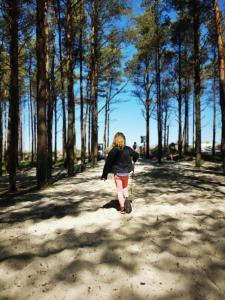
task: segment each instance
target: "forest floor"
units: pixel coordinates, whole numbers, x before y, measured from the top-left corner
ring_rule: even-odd
[[[113,179],[111,174],[106,182],[100,180],[103,161],[94,169],[89,169],[71,178],[63,178],[48,188],[40,191],[32,191],[23,195],[19,195],[12,199],[1,199],[0,204],[0,300],[10,300],[36,299],[40,300],[62,299],[71,300],[113,300],[117,299],[128,300],[154,299],[159,300],[221,300],[225,299],[225,179],[218,170],[218,165],[214,163],[205,163],[201,170],[195,168],[193,162],[163,162],[160,166],[155,162],[140,161],[136,165],[133,187],[133,210],[131,214],[121,215],[118,210]]]

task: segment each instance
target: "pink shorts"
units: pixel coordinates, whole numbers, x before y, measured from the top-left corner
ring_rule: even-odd
[[[127,188],[128,184],[128,180],[129,176],[122,176],[114,175],[115,185],[116,183],[117,192],[123,192],[123,190]]]

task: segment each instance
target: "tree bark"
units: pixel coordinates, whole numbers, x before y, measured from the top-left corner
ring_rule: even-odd
[[[61,18],[61,13],[60,0],[57,0],[57,9],[56,16],[57,14],[58,34],[59,53],[60,63],[60,75],[61,95],[62,106],[63,126],[62,142],[63,148],[63,155],[64,165],[66,168],[67,160],[67,142],[66,144],[67,138],[67,134],[66,115],[65,98],[65,94],[64,73],[63,62],[62,43],[62,37]]]
[[[160,51],[159,47],[157,47],[156,62],[156,76],[157,94],[157,115],[158,133],[158,162],[161,163],[162,155],[162,110],[161,91],[161,82],[160,63]]]
[[[48,179],[51,178],[52,168],[52,115],[53,117],[52,110],[52,99],[51,95],[50,78],[50,45],[51,41],[49,31],[49,26],[48,24],[50,20],[48,18],[48,4],[46,4],[46,21],[45,25],[46,45],[46,83],[47,89],[46,87],[47,107],[47,147],[48,158],[47,175]]]
[[[189,91],[188,93],[189,87],[189,80],[187,77],[185,80],[185,100],[184,98],[185,104],[184,121],[184,152],[186,153],[188,152],[189,144]]]
[[[200,167],[201,165],[201,108],[200,91],[201,87],[200,72],[200,53],[199,49],[200,31],[200,2],[201,1],[197,0],[193,2],[193,20],[194,42],[194,87],[195,107],[195,111],[196,133],[195,148],[196,158],[196,167]]]
[[[32,108],[34,108],[34,113],[33,117],[34,123],[34,161],[37,161],[37,107],[36,105]]]
[[[3,158],[6,170],[8,168],[7,165],[7,142],[8,136],[7,132],[8,130],[7,126],[8,122],[7,117],[7,104],[6,89],[4,89],[4,102],[3,106],[4,114],[4,128],[3,133],[4,131],[4,136],[3,153]]]
[[[170,128],[168,124],[167,127],[167,140],[166,145],[168,149],[169,141],[169,128]]]
[[[167,123],[168,119],[168,106],[166,103],[164,109],[165,110],[164,113],[164,149],[167,149],[168,145],[168,141],[167,143],[168,137],[167,139],[168,134],[167,133],[168,127]]]
[[[2,105],[2,100],[1,89],[0,91],[0,176],[2,176],[3,166],[3,125],[2,120],[3,122],[2,114],[3,116],[2,112],[3,114]]]
[[[108,102],[108,107],[107,122],[107,132],[106,145],[107,149],[109,146],[109,142],[110,144],[109,140],[110,132],[110,109],[109,104]]]
[[[195,98],[193,94],[192,112],[192,145],[193,153],[195,153],[195,126],[196,128],[195,119]]]
[[[56,101],[55,88],[55,55],[54,38],[52,42],[51,61],[51,72],[50,70],[51,75],[50,94],[48,106],[48,178],[50,178],[52,174],[52,166],[53,162],[52,158],[53,150],[52,136],[53,120],[53,107]]]
[[[182,76],[181,71],[182,73],[181,66],[181,37],[180,28],[178,35],[179,33],[178,55],[178,63],[179,67],[178,72],[179,79],[178,88],[178,128],[178,151],[180,159],[182,155],[182,94],[181,87],[182,89],[181,82],[181,78]]]
[[[91,104],[89,104],[88,107],[88,157],[90,163],[91,160]]]
[[[19,71],[18,64],[18,26],[19,10],[18,6],[19,4],[17,0],[9,0],[9,10],[10,32],[10,79],[9,102],[9,113],[8,136],[8,160],[9,182],[9,191],[16,191],[16,171],[18,159],[18,137],[19,115],[19,84],[18,75]]]
[[[149,70],[149,66],[147,63],[146,70],[147,74],[146,75],[146,159],[149,159],[150,155],[150,121],[150,85]]]
[[[99,0],[94,0],[92,6],[92,14],[91,18],[92,34],[92,42],[91,65],[91,91],[92,113],[92,123],[91,130],[92,128],[91,145],[91,162],[92,166],[96,166],[97,165],[98,143],[98,67],[99,51],[98,38],[99,22],[98,18]]]
[[[217,0],[214,0],[213,3],[215,19],[216,28],[217,40],[218,51],[219,63],[219,76],[220,96],[221,117],[222,121],[222,128],[221,147],[223,165],[223,172],[225,175],[225,67],[224,50],[222,33],[221,22],[221,13],[219,9],[218,2]]]
[[[83,89],[83,59],[84,61],[83,54],[83,50],[84,52],[83,45],[83,40],[84,20],[84,3],[85,2],[81,1],[80,6],[80,34],[79,39],[80,39],[79,43],[80,49],[79,48],[80,64],[80,118],[81,138],[81,162],[83,166],[85,165],[86,157],[86,128],[84,125],[84,108]]]
[[[162,108],[161,89],[161,70],[160,61],[161,59],[160,54],[159,35],[159,1],[157,0],[156,15],[156,33],[157,37],[156,56],[156,78],[157,98],[157,115],[158,135],[158,162],[161,163],[162,155]]]
[[[105,109],[104,120],[104,126],[103,143],[103,148],[105,152],[107,146],[107,144],[106,146],[107,138],[107,134],[108,122],[109,106],[109,86],[108,88],[109,83],[107,81],[106,91],[106,95],[105,99],[106,99]]]
[[[88,157],[88,162],[92,161],[91,160],[91,90],[90,73],[87,78],[86,98],[88,99],[87,108],[87,113],[86,118],[88,125],[87,143]]]
[[[55,132],[54,142],[55,140],[54,151],[54,163],[58,162],[57,161],[57,139],[58,135],[57,132],[58,128],[57,123],[57,97],[54,91],[54,119],[55,123],[54,127],[55,131],[54,134]]]
[[[34,161],[34,122],[33,105],[32,87],[32,57],[30,57],[29,68],[29,93],[30,111],[30,117],[31,135],[31,165],[33,165]]]
[[[213,131],[212,148],[212,155],[215,156],[215,152],[216,138],[216,99],[217,101],[216,92],[216,80],[217,76],[216,67],[216,62],[214,58],[214,63],[213,86]]]
[[[73,57],[73,19],[72,6],[72,2],[71,0],[67,0],[67,14],[66,18],[67,26],[66,38],[67,48],[67,67],[68,89],[68,129],[67,152],[67,161],[68,175],[70,176],[74,175],[74,168],[75,154],[74,150],[75,142],[75,129],[74,125],[75,121],[75,113],[74,90],[74,85],[73,70],[74,66]]]
[[[46,13],[45,13],[47,2],[46,0],[37,0],[37,23],[36,34],[37,38],[36,43],[37,67],[37,176],[38,188],[47,183],[48,171],[48,167],[47,138],[46,113],[47,94],[46,73],[46,40],[45,19]]]
[[[22,102],[21,105],[21,110],[20,108],[21,114],[19,118],[19,152],[17,165],[19,168],[19,160],[22,161],[23,159],[23,119],[22,121],[23,116],[22,111],[23,111]]]

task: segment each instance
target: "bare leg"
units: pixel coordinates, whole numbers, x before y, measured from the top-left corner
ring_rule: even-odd
[[[122,208],[124,207],[124,203],[125,199],[123,193],[123,187],[122,182],[120,178],[120,177],[115,175],[114,178],[116,186],[118,199],[121,209]]]

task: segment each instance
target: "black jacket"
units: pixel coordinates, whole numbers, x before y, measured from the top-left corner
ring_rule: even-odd
[[[114,147],[109,153],[105,163],[101,179],[107,179],[108,172],[109,173],[115,173],[113,174],[120,173],[129,173],[133,170],[132,159],[135,163],[136,162],[139,156],[137,152],[134,151],[131,147],[127,146],[125,146],[123,150],[118,147]]]

